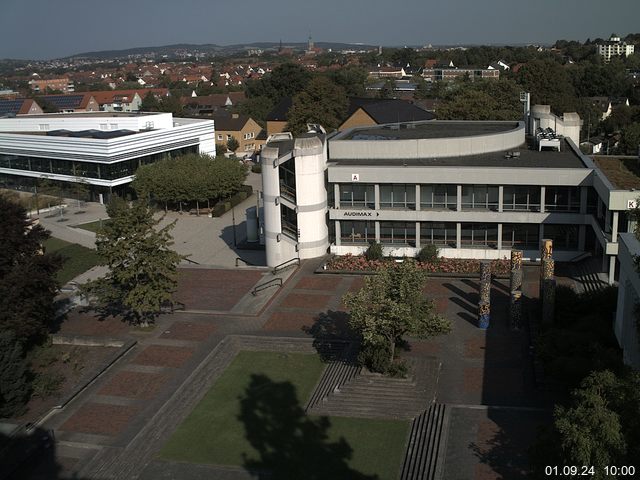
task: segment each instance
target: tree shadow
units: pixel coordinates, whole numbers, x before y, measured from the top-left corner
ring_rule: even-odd
[[[297,396],[294,385],[289,382],[277,382],[264,375],[254,374],[240,401],[240,413],[238,418],[244,425],[246,438],[257,453],[259,458],[254,458],[252,454],[243,453],[244,467],[259,479],[284,480],[302,479],[309,480],[377,480],[377,476],[366,475],[350,468],[347,462],[352,458],[353,450],[343,437],[333,440],[329,438],[330,420],[326,417],[313,418],[306,416]]]
[[[303,326],[302,330],[314,338],[313,345],[324,362],[340,359],[344,359],[343,355],[346,345],[358,340],[358,336],[350,327],[348,322],[349,318],[349,314],[343,311],[339,311],[327,310],[329,311],[319,313],[312,326]]]

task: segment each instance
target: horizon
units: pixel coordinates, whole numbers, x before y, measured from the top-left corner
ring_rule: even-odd
[[[40,61],[71,57],[84,53],[160,47],[179,44],[200,45],[213,44],[222,46],[261,43],[277,43],[286,31],[289,43],[304,43],[310,34],[316,42],[375,45],[391,47],[434,45],[446,46],[487,45],[499,46],[548,45],[558,40],[573,40],[583,42],[588,38],[608,38],[613,31],[623,36],[637,30],[635,18],[640,14],[640,3],[635,0],[614,0],[603,10],[599,0],[568,0],[559,5],[553,0],[539,0],[536,5],[514,5],[508,0],[487,0],[480,5],[472,0],[459,0],[446,5],[429,5],[417,0],[404,0],[404,8],[390,9],[383,0],[355,1],[349,4],[328,0],[321,5],[306,5],[302,8],[289,0],[273,0],[268,4],[254,0],[250,0],[243,7],[243,14],[249,11],[263,22],[256,28],[251,29],[246,26],[246,15],[239,16],[233,4],[213,5],[205,0],[193,0],[180,5],[158,5],[150,0],[141,0],[132,4],[123,0],[113,0],[109,5],[99,4],[90,5],[84,0],[66,0],[64,10],[55,3],[37,0],[27,3],[17,0],[6,0],[4,14],[0,20],[0,59]],[[61,25],[73,25],[61,30]]]

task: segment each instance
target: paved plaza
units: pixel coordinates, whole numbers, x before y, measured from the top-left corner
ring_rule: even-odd
[[[55,430],[57,463],[63,467],[62,477],[125,479],[130,478],[225,478],[232,479],[251,478],[244,470],[209,466],[176,464],[157,460],[158,451],[231,361],[238,348],[257,348],[258,342],[267,342],[275,350],[312,349],[314,327],[323,322],[334,338],[348,338],[345,308],[341,300],[345,293],[362,287],[363,276],[314,273],[320,261],[308,261],[290,272],[281,289],[264,291],[261,306],[250,314],[240,312],[250,290],[264,279],[265,270],[255,269],[182,268],[178,296],[186,305],[186,310],[160,316],[154,330],[146,331],[129,327],[117,319],[101,321],[87,313],[72,312],[60,328],[60,334],[136,340],[135,346],[60,412],[50,418],[43,427]],[[492,291],[492,323],[487,331],[476,328],[477,279],[429,278],[424,293],[435,301],[438,310],[454,322],[454,331],[449,335],[427,340],[410,339],[402,356],[440,366],[433,374],[430,387],[435,404],[447,404],[446,451],[441,454],[446,479],[480,479],[517,478],[526,465],[525,447],[538,423],[548,421],[551,399],[534,388],[526,330],[510,331],[506,323],[507,285],[502,279],[494,281]],[[525,274],[524,294],[531,298],[538,294],[535,268]]]

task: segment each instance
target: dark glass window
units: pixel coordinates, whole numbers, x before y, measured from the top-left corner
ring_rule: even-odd
[[[346,244],[367,244],[375,241],[375,223],[367,221],[340,221],[341,243]]]
[[[508,211],[540,211],[540,186],[504,186],[503,193],[503,210]]]
[[[497,224],[475,223],[463,223],[461,226],[461,247],[478,247],[497,248]]]
[[[578,225],[562,225],[544,224],[544,237],[553,240],[553,247],[557,250],[578,250]]]
[[[375,207],[375,187],[371,184],[342,184],[339,186],[340,192],[340,203],[341,207],[364,207],[374,209]]]
[[[499,192],[497,186],[477,185],[463,185],[462,190],[462,209],[465,210],[473,209],[488,210],[498,210],[498,202]]]
[[[502,231],[502,248],[513,248],[525,250],[538,249],[539,243],[539,225],[535,224],[503,224]]]
[[[443,246],[456,247],[456,223],[420,222],[420,242],[422,246],[429,244],[439,245]]]
[[[456,210],[457,206],[457,185],[420,185],[420,205],[421,209],[443,209]]]
[[[416,231],[415,226],[415,222],[380,222],[380,242],[384,244],[394,244],[415,246]]]
[[[549,211],[564,212],[579,212],[580,206],[580,191],[579,187],[561,187],[546,187],[545,192],[545,210]]]
[[[395,184],[391,185],[380,185],[380,209],[406,209],[415,210],[415,185],[411,184]]]

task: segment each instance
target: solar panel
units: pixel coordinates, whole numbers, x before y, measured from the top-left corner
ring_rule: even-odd
[[[12,113],[17,114],[22,106],[25,100],[0,100],[0,114],[5,114]]]

